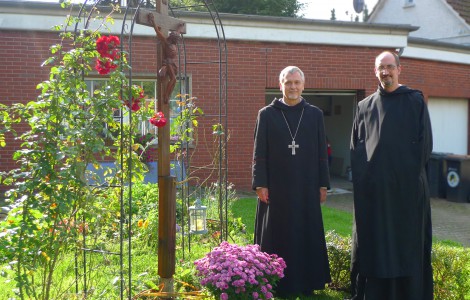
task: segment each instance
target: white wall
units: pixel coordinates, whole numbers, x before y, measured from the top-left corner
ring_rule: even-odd
[[[407,24],[420,27],[418,30],[410,33],[410,37],[418,37],[452,42],[453,41],[457,42],[460,38],[461,44],[466,44],[465,40],[470,40],[470,28],[456,12],[443,0],[414,0],[415,5],[405,6],[405,0],[389,0],[383,2],[381,6],[376,8],[376,10],[369,20],[369,22],[374,23]]]

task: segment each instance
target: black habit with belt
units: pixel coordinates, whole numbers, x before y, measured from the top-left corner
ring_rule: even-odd
[[[353,230],[352,274],[353,290],[356,285],[356,299],[405,300],[425,300],[432,299],[431,241],[432,237],[429,192],[426,173],[426,166],[432,150],[432,135],[429,114],[421,92],[402,86],[389,94],[379,86],[378,91],[363,100],[358,105],[352,131],[351,148],[351,160],[354,194],[354,212],[355,222]]]
[[[255,225],[255,243],[260,245],[263,252],[279,254],[286,262],[285,277],[279,281],[276,291],[279,295],[291,295],[299,293],[309,294],[315,289],[323,289],[330,280],[330,275],[320,203],[320,187],[329,187],[329,177],[326,140],[322,111],[316,107],[309,104],[303,99],[296,106],[288,106],[277,99],[259,111],[254,136],[253,189],[266,186],[269,190],[269,204],[258,201]],[[295,139],[295,155],[292,154],[293,150],[288,147],[293,142],[286,120]]]

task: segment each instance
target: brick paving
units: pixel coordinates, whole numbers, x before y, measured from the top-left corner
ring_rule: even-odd
[[[434,239],[445,240],[450,240],[458,242],[467,247],[470,247],[470,203],[462,203],[447,201],[446,199],[432,198],[431,201],[433,232]],[[352,183],[345,179],[341,178],[332,178],[332,190],[328,195],[327,201],[324,205],[346,211],[351,212],[353,208]]]

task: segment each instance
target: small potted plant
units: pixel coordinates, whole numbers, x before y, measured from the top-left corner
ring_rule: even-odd
[[[229,299],[247,299],[247,297],[254,299],[273,299],[272,289],[280,279],[284,277],[285,261],[280,257],[274,254],[271,255],[261,251],[259,245],[238,246],[224,241],[204,257],[195,261],[197,274],[201,279],[201,285],[205,286],[210,293],[218,299],[224,300]]]

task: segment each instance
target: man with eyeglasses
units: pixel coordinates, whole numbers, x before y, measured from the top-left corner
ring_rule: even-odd
[[[358,103],[351,136],[351,160],[354,194],[354,215],[351,278],[352,300],[424,300],[433,299],[433,290],[431,260],[431,241],[432,237],[429,192],[425,167],[432,150],[432,135],[429,114],[422,92],[398,83],[398,79],[402,69],[398,55],[392,52],[386,51],[377,56],[375,62],[375,74],[379,82],[378,90]]]

